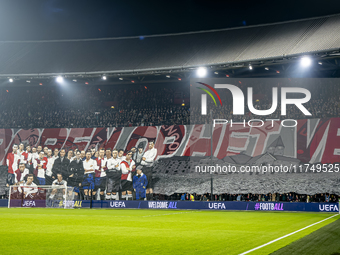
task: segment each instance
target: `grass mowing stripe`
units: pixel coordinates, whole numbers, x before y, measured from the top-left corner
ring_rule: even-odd
[[[89,209],[69,210],[32,208],[29,210],[0,208],[0,255],[22,254],[24,244],[29,243],[29,249],[24,251],[26,255],[81,254],[96,253],[149,255],[156,254],[168,255],[179,254],[223,254],[236,255],[279,237],[329,217],[334,214],[307,213],[269,212],[214,211],[160,210],[103,209],[97,210]],[[333,218],[254,252],[254,254],[269,254],[305,236],[337,219]],[[83,217],[73,217],[80,215]]]
[[[272,253],[272,255],[279,255],[288,254],[292,255],[309,254],[338,255],[340,254],[340,219],[339,219],[323,227],[300,239]]]
[[[199,212],[197,211],[189,211],[191,212],[187,212],[169,213],[159,214],[155,214],[140,216],[125,215],[117,216],[110,216],[111,218],[114,217],[124,217],[122,218],[129,217],[153,217],[164,216],[181,214]],[[58,217],[71,217],[69,216],[78,217],[82,216],[84,217],[88,217],[88,215],[72,215],[54,214],[39,214],[39,216],[44,216],[51,217],[49,216]],[[14,215],[20,215],[21,217],[26,216],[36,216],[36,214],[24,214],[2,213],[2,216],[7,215],[13,216]],[[106,215],[98,215],[95,217],[109,217]]]
[[[336,216],[339,216],[339,214],[336,214],[320,221],[307,226],[298,230],[281,237],[280,237],[276,239],[259,246],[247,251],[240,254],[238,255],[243,255],[247,254],[264,247],[280,240],[295,234],[306,229],[323,222]]]

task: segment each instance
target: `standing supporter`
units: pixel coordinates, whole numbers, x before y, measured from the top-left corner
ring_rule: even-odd
[[[94,159],[95,159],[99,157],[99,151],[96,151],[94,155]]]
[[[38,153],[37,152],[37,148],[36,147],[32,147],[31,162],[32,165],[33,163],[33,161],[39,157]]]
[[[44,152],[40,150],[39,157],[33,161],[34,174],[35,174],[39,182],[39,185],[45,185],[45,176],[47,165],[47,159],[44,155]]]
[[[50,149],[48,149],[47,155],[46,159],[47,157],[46,173],[45,177],[46,183],[46,185],[51,185],[53,181],[52,176],[53,172],[52,172],[54,161],[55,160],[52,155],[52,150]]]
[[[109,199],[114,199],[119,200],[119,196],[117,195],[120,189],[121,176],[120,161],[117,156],[118,152],[115,148],[112,152],[112,157],[107,160],[107,178],[108,183],[107,188],[107,194],[106,198]]]
[[[141,165],[143,165],[143,171],[146,176],[147,176],[148,181],[147,192],[146,190],[147,198],[148,200],[152,200],[153,189],[153,185],[152,172],[153,168],[154,160],[157,154],[157,150],[158,149],[154,148],[154,142],[152,141],[150,142],[149,143],[149,148],[144,154],[142,158]]]
[[[136,147],[132,147],[130,150],[132,153],[132,159],[134,160],[137,150]]]
[[[104,200],[104,193],[106,186],[106,173],[107,167],[105,155],[105,149],[101,148],[99,151],[99,157],[96,158],[97,165],[97,169],[95,171],[95,185],[93,195],[95,196],[97,191],[100,189],[100,200]]]
[[[59,156],[56,160],[55,158],[54,164],[52,170],[52,178],[55,179],[57,178],[57,173],[61,173],[63,175],[63,179],[66,180],[67,180],[68,175],[68,167],[70,163],[70,162],[65,156],[66,152],[65,149],[61,149],[60,152]]]
[[[95,152],[96,154],[96,149],[95,148],[91,148],[91,159],[96,159]]]
[[[37,148],[37,153],[39,154],[42,150],[42,146],[40,145],[38,145]]]
[[[68,171],[68,177],[67,182],[69,186],[74,187],[74,191],[76,196],[80,193],[79,186],[80,188],[82,182],[84,178],[84,169],[83,162],[80,155],[81,155],[80,151],[77,151],[76,156],[76,158],[70,163]]]
[[[97,165],[96,161],[91,158],[91,151],[88,151],[86,154],[86,158],[84,162],[83,160],[84,175],[84,179],[82,183],[82,184],[84,191],[85,196],[85,200],[89,200],[90,196],[92,195],[91,190],[95,189],[94,188],[94,175]]]
[[[74,150],[70,149],[67,154],[67,159],[71,162],[73,159],[73,151]]]
[[[132,156],[131,159],[135,161],[133,158],[136,156],[137,152],[137,151],[136,147],[132,147],[130,151],[132,152]],[[133,200],[137,199],[136,198],[136,193],[134,189],[132,194],[133,196]],[[134,171],[130,174],[132,174],[132,180],[136,174],[136,171]],[[137,167],[137,165],[134,166]],[[136,165],[136,162],[135,163]]]
[[[132,153],[130,150],[126,155],[125,159],[122,160],[120,164],[122,174],[121,177],[121,182],[122,198],[126,198],[127,200],[132,199],[132,192],[133,188],[132,183],[132,172],[135,171],[135,162],[131,159],[132,155]]]
[[[133,160],[135,161],[136,165],[140,165],[142,161],[143,155],[143,146],[141,143],[138,147],[138,151],[133,155]]]
[[[105,156],[106,160],[110,160],[108,159],[112,158],[111,152],[112,153],[110,148],[107,148],[105,151]]]
[[[22,159],[24,163],[28,165],[32,164],[32,159],[31,146],[29,145],[26,146],[26,152],[25,150],[22,154]]]
[[[125,160],[125,156],[123,156],[124,152],[124,150],[120,149],[118,151],[118,158],[121,162],[124,158]]]
[[[21,157],[24,152],[24,145],[25,144],[21,143],[19,144],[19,148],[17,152],[20,157],[21,159]]]
[[[43,149],[43,151],[46,158],[48,153],[48,148],[46,145]]]
[[[138,174],[133,177],[133,186],[134,190],[136,193],[136,198],[137,200],[141,200],[146,198],[146,187],[148,183],[147,178],[143,173],[142,170],[143,166],[139,166],[136,169]]]
[[[86,154],[84,150],[82,150],[81,153],[81,159],[84,161],[86,158]]]
[[[58,148],[55,148],[54,151],[53,159],[55,160],[56,159],[59,157],[59,152]]]
[[[7,156],[6,163],[8,168],[8,172],[7,176],[6,185],[7,187],[14,184],[15,182],[15,177],[14,170],[15,172],[18,168],[18,165],[20,161],[20,157],[17,152],[18,151],[18,147],[17,145],[13,145],[12,149],[13,149],[12,153],[9,153]]]

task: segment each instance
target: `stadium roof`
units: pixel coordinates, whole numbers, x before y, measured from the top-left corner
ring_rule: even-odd
[[[329,16],[271,24],[227,29],[186,33],[135,37],[71,40],[45,41],[14,41],[0,42],[0,76],[6,77],[15,76],[52,76],[61,74],[68,75],[114,74],[163,71],[173,71],[205,66],[230,65],[240,63],[250,63],[260,61],[287,58],[300,55],[340,51],[340,15]]]

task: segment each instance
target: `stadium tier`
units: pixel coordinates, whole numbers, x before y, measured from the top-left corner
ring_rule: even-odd
[[[163,84],[116,86],[90,86],[85,89],[82,85],[74,85],[62,90],[59,86],[37,87],[28,86],[24,87],[0,88],[0,128],[70,128],[148,126],[169,125],[203,124],[210,123],[209,116],[199,115],[200,107],[194,104],[190,105],[190,84],[187,82],[183,84]],[[318,79],[318,83],[309,84],[308,88],[311,92],[312,96],[311,100],[306,104],[306,108],[312,113],[312,118],[326,118],[339,116],[339,101],[340,90],[337,80],[330,79],[326,89],[322,84],[322,79]],[[215,119],[219,119],[248,120],[253,118],[262,119],[284,119],[279,113],[279,109],[269,116],[257,116],[253,114],[246,108],[244,116],[232,116],[232,101],[230,95],[222,94],[223,106],[213,108]],[[248,84],[254,86],[254,108],[259,109],[266,109],[270,108],[272,96],[272,89],[276,84],[270,86],[245,79],[241,85],[237,79],[238,86],[246,93]],[[299,109],[290,106],[287,110],[287,117],[294,119],[302,119],[306,118]],[[212,101],[208,103],[213,105]]]

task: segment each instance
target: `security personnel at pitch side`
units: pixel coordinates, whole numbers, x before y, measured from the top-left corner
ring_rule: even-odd
[[[136,174],[133,178],[133,187],[136,193],[136,200],[141,200],[145,198],[146,196],[146,187],[148,183],[148,181],[146,175],[145,176],[142,172],[143,165],[142,167],[141,165],[136,168],[137,170],[137,176]]]

